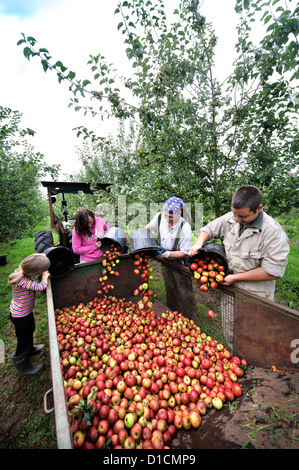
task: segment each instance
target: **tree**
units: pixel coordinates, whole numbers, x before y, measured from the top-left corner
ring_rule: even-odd
[[[1,223],[0,238],[0,242],[6,241],[12,238],[20,238],[39,222],[45,215],[45,204],[40,188],[40,178],[49,173],[54,178],[57,174],[58,169],[44,164],[44,156],[39,153],[34,153],[33,148],[26,140],[26,136],[33,136],[35,132],[30,129],[20,129],[20,124],[21,114],[17,111],[12,111],[11,109],[0,106],[0,162],[1,166],[0,183],[0,191],[1,195],[0,202]]]
[[[23,37],[18,44],[25,44],[24,53],[28,59],[34,56],[40,56],[44,70],[56,70],[60,82],[68,82],[72,93],[71,106],[96,116],[106,112],[123,120],[132,119],[138,127],[138,139],[140,143],[135,150],[134,161],[123,158],[116,170],[116,176],[120,181],[124,174],[131,175],[135,171],[134,177],[126,180],[131,190],[138,186],[138,195],[148,200],[155,198],[157,203],[176,193],[187,202],[205,202],[205,210],[213,210],[216,217],[229,208],[231,195],[239,184],[249,183],[258,185],[271,199],[271,206],[278,203],[276,187],[288,177],[284,190],[285,204],[293,203],[294,198],[286,188],[294,183],[296,175],[290,171],[296,169],[295,153],[298,148],[297,103],[291,82],[296,77],[296,73],[288,79],[282,74],[295,68],[296,41],[288,39],[294,32],[297,10],[291,11],[279,0],[264,2],[236,1],[236,11],[240,14],[239,37],[236,50],[239,55],[235,62],[232,75],[221,85],[214,75],[214,51],[217,40],[211,24],[201,14],[199,0],[184,0],[174,12],[176,20],[170,25],[167,21],[163,1],[139,0],[132,2],[126,1],[119,2],[115,14],[120,15],[119,30],[123,35],[127,56],[132,65],[132,76],[123,80],[124,87],[120,88],[115,71],[101,55],[91,56],[89,61],[94,81],[80,80],[59,61],[52,63],[48,49],[35,49],[36,39]],[[250,24],[259,9],[265,8],[264,19],[270,21],[266,12],[270,4],[281,11],[281,21],[289,25],[278,30],[282,41],[275,40],[273,27],[257,47],[250,41]],[[86,129],[81,128],[77,131],[86,138],[103,146],[103,141]],[[112,151],[111,139],[104,145],[106,153]],[[274,58],[270,45],[275,41],[276,53]],[[102,165],[104,156],[101,150],[98,155]],[[91,107],[86,104],[86,96],[91,98]],[[85,169],[89,165],[85,159]]]

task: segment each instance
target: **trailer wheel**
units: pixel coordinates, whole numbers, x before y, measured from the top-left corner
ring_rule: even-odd
[[[52,232],[50,231],[41,231],[35,233],[35,252],[39,253],[43,253],[46,249],[51,247],[54,246],[54,242]]]

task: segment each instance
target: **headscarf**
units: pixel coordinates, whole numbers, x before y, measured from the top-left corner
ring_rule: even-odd
[[[163,209],[164,211],[169,213],[171,214],[175,214],[181,212],[181,209],[182,211],[184,205],[183,200],[177,197],[170,197],[165,203]]]

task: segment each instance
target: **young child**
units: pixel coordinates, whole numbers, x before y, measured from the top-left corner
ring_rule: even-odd
[[[33,344],[33,335],[35,328],[33,310],[35,303],[35,295],[36,291],[44,291],[47,287],[47,280],[50,275],[48,271],[50,265],[50,261],[44,253],[35,253],[28,256],[20,263],[19,268],[9,275],[8,281],[12,288],[12,299],[10,307],[10,318],[14,326],[17,339],[17,346],[16,350],[11,357],[19,373],[19,378],[28,375],[32,375],[40,371],[43,365],[41,364],[35,366],[30,363],[29,356],[37,354],[43,349],[44,345],[42,344],[35,346]],[[41,276],[40,283],[35,279]]]

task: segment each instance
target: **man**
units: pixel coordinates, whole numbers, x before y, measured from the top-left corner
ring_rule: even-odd
[[[262,198],[262,192],[256,187],[249,185],[244,185],[237,189],[232,198],[232,211],[216,219],[201,229],[198,239],[188,252],[189,256],[194,256],[206,241],[212,238],[219,238],[224,237],[223,241],[229,266],[232,273],[225,277],[223,284],[227,286],[234,284],[238,287],[274,301],[275,280],[283,276],[287,262],[289,247],[288,237],[279,224],[263,211]]]
[[[264,212],[262,202],[262,192],[256,187],[249,185],[245,185],[238,188],[232,198],[232,211],[216,219],[201,229],[198,239],[188,252],[188,256],[194,256],[206,241],[212,238],[222,238],[231,274],[225,277],[222,285],[229,286],[233,284],[240,288],[270,300],[274,300],[275,284],[276,279],[282,277],[286,268],[289,249],[288,237],[279,224],[271,217]]]

